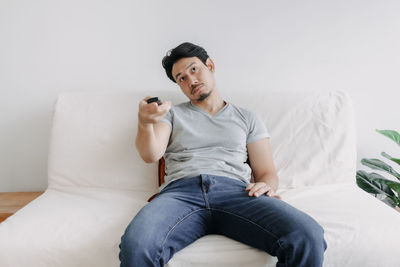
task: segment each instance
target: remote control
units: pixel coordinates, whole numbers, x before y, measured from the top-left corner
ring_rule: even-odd
[[[148,104],[155,102],[157,102],[158,105],[161,105],[162,104],[161,100],[157,97],[151,97],[153,98],[149,98],[147,101]]]

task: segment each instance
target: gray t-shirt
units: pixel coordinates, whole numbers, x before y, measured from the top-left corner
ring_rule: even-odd
[[[249,183],[251,178],[251,168],[246,162],[248,157],[246,145],[264,138],[270,137],[266,127],[260,118],[253,112],[247,109],[238,107],[228,102],[218,113],[211,115],[200,108],[194,105],[189,101],[172,107],[166,115],[161,121],[168,123],[172,129],[170,139],[164,156],[165,160],[165,183],[159,187],[160,191],[171,182],[178,179],[192,177],[202,174],[208,174],[222,176],[240,180]]]

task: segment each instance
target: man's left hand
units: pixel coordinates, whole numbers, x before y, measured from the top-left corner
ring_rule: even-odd
[[[275,192],[269,185],[264,182],[257,182],[255,183],[251,183],[246,187],[246,191],[249,191],[249,196],[253,196],[258,197],[262,195],[262,194],[266,194],[267,196],[271,197],[271,196],[276,198],[281,199],[281,197],[275,193]]]

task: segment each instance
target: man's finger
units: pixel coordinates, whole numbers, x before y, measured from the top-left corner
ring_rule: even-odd
[[[275,193],[274,192],[272,188],[268,188],[270,189],[265,192],[265,194],[269,197],[274,196]]]
[[[256,183],[251,183],[247,185],[246,190],[247,191],[251,190],[251,189],[255,184]]]
[[[148,104],[147,101],[147,100],[151,98],[151,96],[147,96],[139,102],[141,105]]]
[[[269,185],[268,187],[265,183],[259,182],[261,183],[256,183],[252,188],[249,193],[250,197],[251,196],[253,195],[258,196],[262,194],[267,191],[268,188],[269,190]]]
[[[171,101],[167,101],[163,102],[160,106],[159,104],[158,109],[160,111],[165,111],[166,114],[170,109],[171,107]]]
[[[164,102],[162,105],[158,105],[157,102],[147,103],[147,102],[143,100],[140,104],[140,105],[144,111],[152,114],[159,115],[164,115],[170,110],[171,106],[171,102],[169,101]]]
[[[155,114],[156,116],[160,116],[162,117],[168,113],[171,107],[171,102],[167,101],[166,102],[159,106],[158,107],[156,103],[155,102],[156,107],[155,108]],[[151,104],[153,104],[152,102]]]
[[[270,196],[272,189],[268,186],[264,186],[266,187],[263,187],[256,191],[254,194],[256,197],[261,196],[263,194],[267,194],[265,195]]]

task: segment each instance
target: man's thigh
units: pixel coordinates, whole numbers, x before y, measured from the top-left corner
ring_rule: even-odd
[[[320,227],[310,216],[281,200],[264,195],[257,197],[250,197],[245,189],[247,184],[237,181],[233,182],[235,185],[224,186],[224,183],[230,185],[231,181],[215,181],[214,188],[209,190],[210,207],[212,214],[214,225],[214,229],[217,234],[224,235],[238,241],[263,250],[275,256],[279,244],[278,240],[294,231],[312,226],[313,227]]]
[[[204,200],[201,194],[197,194],[186,188],[186,192],[179,192],[179,190],[166,190],[155,198],[140,210],[127,227],[122,238],[122,243],[132,250],[137,247],[146,248],[153,259],[164,258],[165,262],[176,252],[208,233],[210,224],[210,211],[203,206]]]

